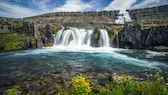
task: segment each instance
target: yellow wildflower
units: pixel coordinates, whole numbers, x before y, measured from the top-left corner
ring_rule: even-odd
[[[89,80],[87,79],[85,79],[87,78],[82,75],[84,74],[81,74],[77,76],[72,78],[72,85],[74,90],[75,90],[74,94],[77,95],[88,95],[88,93],[92,91]]]

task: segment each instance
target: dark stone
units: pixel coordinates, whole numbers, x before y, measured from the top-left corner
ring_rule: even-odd
[[[41,39],[36,39],[36,47],[39,48],[43,47],[43,43]]]
[[[33,48],[32,41],[31,39],[26,39],[24,42],[24,48]]]
[[[134,26],[125,26],[125,27],[119,34],[119,46],[122,48],[145,48],[162,45],[167,46],[168,44],[167,45],[168,39],[168,27],[166,26],[152,27],[148,29],[141,30],[141,26],[140,25],[136,25]],[[114,44],[118,43],[115,41],[117,41],[115,37]]]
[[[52,26],[48,24],[46,26],[46,32],[52,32],[53,30],[53,26]]]
[[[93,88],[92,92],[93,90],[93,93],[97,94],[101,92],[100,91],[96,89]]]
[[[98,81],[101,86],[105,86],[108,80],[105,78],[101,78],[99,79],[98,80]]]
[[[113,81],[113,76],[111,74],[108,78],[108,81]]]
[[[99,45],[99,40],[95,39],[91,39],[91,46],[94,47],[98,47]]]
[[[19,27],[15,27],[17,28],[15,29],[17,32],[26,34],[32,36],[34,36],[34,23],[28,22],[23,22],[23,26]]]
[[[119,38],[120,36],[119,40],[120,46],[121,47],[129,46],[127,47],[132,48],[136,47],[134,48],[141,47],[142,46],[141,41],[141,26],[139,25],[134,25],[136,26],[131,27],[133,26],[125,26],[125,27],[121,32],[120,34],[119,32]]]
[[[160,26],[158,27],[154,27],[149,30],[149,33],[146,39],[145,44],[146,46],[150,46],[150,45],[154,46],[163,45],[167,45],[166,41],[167,43],[168,41],[168,27],[164,26]]]
[[[49,41],[49,40],[46,36],[42,36],[41,39],[43,43],[43,44],[47,44]]]

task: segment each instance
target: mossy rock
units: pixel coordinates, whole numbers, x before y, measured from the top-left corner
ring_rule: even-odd
[[[24,41],[27,39],[31,39],[33,44],[35,45],[34,38],[32,36],[28,36],[24,34],[20,34],[16,32],[9,32],[9,33],[2,35],[0,41],[0,49],[3,50],[7,51],[12,50],[17,50],[25,48],[24,47]]]
[[[99,29],[97,28],[95,28],[92,36],[92,39],[97,40],[99,39]]]
[[[55,34],[62,28],[59,26],[54,25],[53,28],[54,29],[53,34]]]

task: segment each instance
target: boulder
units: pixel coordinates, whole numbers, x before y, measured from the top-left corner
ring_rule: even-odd
[[[36,47],[39,48],[43,47],[43,43],[41,39],[36,39]]]
[[[26,39],[24,42],[24,48],[33,48],[32,40],[30,39]]]
[[[46,36],[42,36],[41,39],[43,43],[43,44],[47,44],[49,41],[49,40]]]

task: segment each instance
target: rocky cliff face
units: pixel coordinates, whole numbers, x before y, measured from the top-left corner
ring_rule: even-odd
[[[167,17],[168,13],[168,5],[166,5],[164,6],[155,7],[151,8],[139,9],[132,10],[128,10],[132,19],[133,20],[139,23],[163,23],[168,21],[168,15]]]
[[[153,48],[155,46],[159,46],[161,45],[168,46],[168,26],[162,26],[152,27],[148,29],[142,29],[141,25],[136,25],[134,26],[125,26],[123,30],[122,29],[120,33],[119,34],[119,43],[120,47],[125,48]],[[117,42],[116,38],[114,43],[117,43],[116,40]]]
[[[35,21],[20,19],[16,19],[0,18],[0,37],[4,39],[0,39],[0,50],[12,50],[32,48],[38,48],[44,46],[51,46],[53,42],[53,34],[58,30],[59,26],[60,25],[48,23],[44,23]]]
[[[37,16],[26,18],[24,19],[29,20],[39,20],[43,22],[58,23],[64,24],[69,23],[88,23],[86,24],[93,23],[113,23],[116,15],[119,11],[102,11],[98,12],[61,12],[49,13]]]

